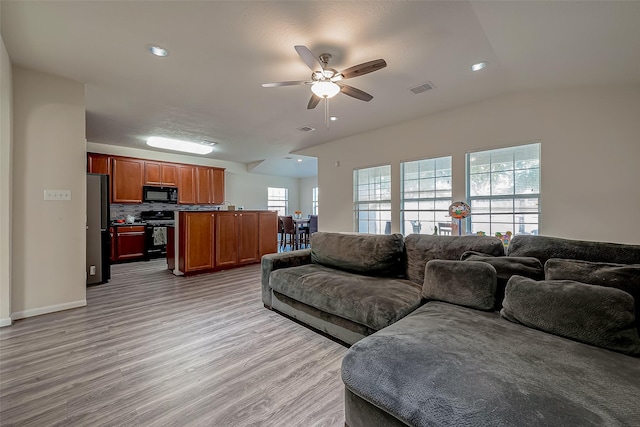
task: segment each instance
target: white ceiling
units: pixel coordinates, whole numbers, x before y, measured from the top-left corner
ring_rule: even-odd
[[[219,142],[210,158],[246,163],[254,172],[296,176],[315,175],[314,167],[283,159],[300,149],[513,91],[572,86],[640,82],[640,2],[480,1],[311,1],[162,1],[1,1],[2,35],[13,64],[86,82],[87,139],[92,142],[145,148],[144,140],[153,135],[198,141],[204,139]],[[326,129],[322,104],[314,110],[305,109],[311,92],[309,86],[263,88],[260,83],[308,79],[311,73],[293,49],[297,45],[307,45],[314,53],[332,53],[332,66],[339,70],[367,61],[383,57],[389,66],[379,71],[345,82],[372,94],[374,99],[367,103],[340,94],[330,101],[330,113],[340,118]],[[170,50],[166,58],[153,57],[146,48],[156,43]],[[431,81],[437,88],[415,96],[409,88]],[[470,65],[481,60],[489,61],[489,67],[479,72],[470,72]],[[299,132],[301,126],[315,127],[314,132]]]

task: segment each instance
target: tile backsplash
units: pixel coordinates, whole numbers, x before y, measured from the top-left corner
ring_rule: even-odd
[[[178,205],[174,204],[152,203],[130,204],[114,204],[116,203],[110,205],[110,216],[111,220],[125,219],[127,215],[133,215],[136,219],[140,219],[140,213],[143,211],[158,211],[165,210],[169,211],[182,210],[214,210],[220,207],[217,205]]]

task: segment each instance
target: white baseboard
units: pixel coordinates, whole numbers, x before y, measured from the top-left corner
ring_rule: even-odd
[[[12,324],[12,320],[9,316],[9,318],[0,318],[0,327],[10,326]]]
[[[50,306],[36,308],[18,312],[13,313],[11,316],[11,320],[17,320],[30,317],[51,313],[86,306],[87,304],[86,299],[84,300],[74,301],[66,303]]]

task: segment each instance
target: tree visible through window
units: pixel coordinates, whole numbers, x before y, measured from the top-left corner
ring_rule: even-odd
[[[389,234],[391,229],[391,165],[385,165],[376,167],[354,170],[354,204],[355,230],[361,233],[380,234]]]
[[[452,201],[452,156],[421,160],[401,163],[402,182],[401,205],[401,221],[403,234],[436,234],[438,224],[451,223],[451,218],[448,217],[448,208]]]
[[[540,143],[471,153],[467,153],[467,192],[471,207],[471,215],[467,226],[470,233],[484,232],[490,236],[498,232],[503,234],[510,230],[513,234],[537,234],[539,229],[540,201]]]
[[[277,210],[279,216],[284,216],[288,210],[288,188],[280,188],[268,187],[268,210]]]

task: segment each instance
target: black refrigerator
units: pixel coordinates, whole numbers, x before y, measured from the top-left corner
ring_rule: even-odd
[[[86,224],[86,285],[104,283],[110,279],[110,263],[111,241],[109,229],[110,221],[109,190],[109,179],[108,175],[95,174],[87,174],[86,201],[87,199]]]

